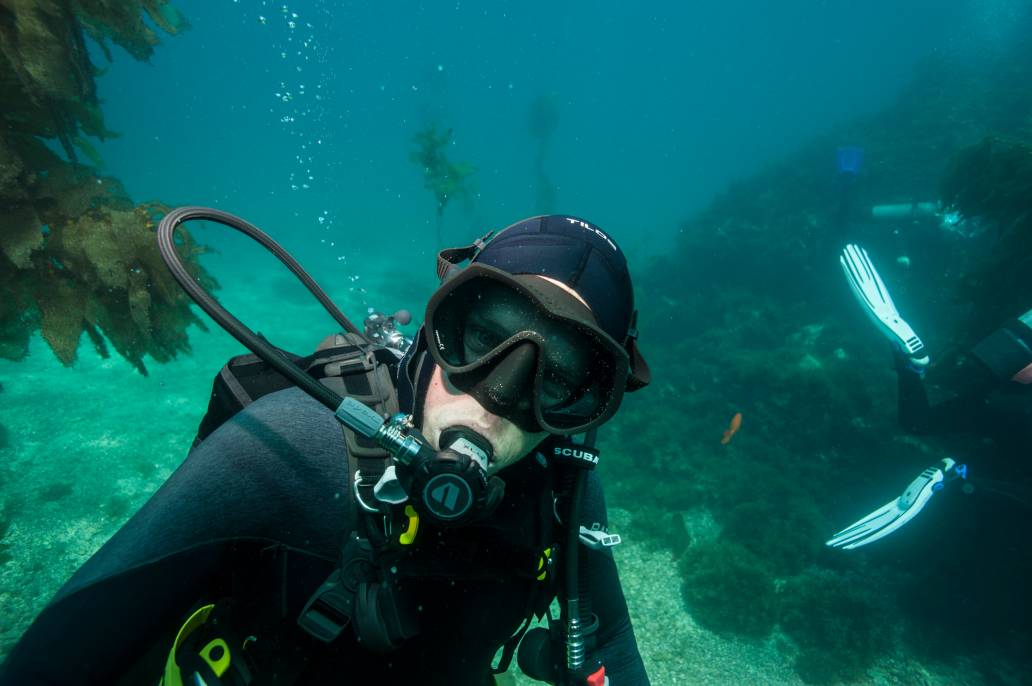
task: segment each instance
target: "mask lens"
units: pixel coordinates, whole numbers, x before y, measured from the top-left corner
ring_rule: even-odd
[[[538,347],[536,401],[541,417],[553,430],[564,431],[575,429],[602,415],[617,396],[617,384],[621,389],[626,375],[618,373],[622,352],[586,325],[553,316],[528,296],[505,283],[489,278],[474,278],[457,285],[438,302],[428,316],[436,357],[454,372],[459,368],[478,367],[487,369],[520,341],[531,341]]]
[[[487,279],[477,279],[462,284],[450,292],[435,309],[433,316],[433,331],[437,350],[443,360],[455,368],[473,364],[489,356],[515,335],[525,330],[536,311],[534,304],[521,295],[503,284]]]
[[[584,331],[574,330],[560,348],[561,354],[547,357],[540,392],[540,407],[543,419],[555,429],[566,430],[582,425],[600,416],[614,396],[616,374],[613,357],[605,343]]]

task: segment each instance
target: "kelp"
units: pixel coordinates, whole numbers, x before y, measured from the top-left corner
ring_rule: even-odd
[[[200,323],[162,263],[155,240],[156,221],[168,208],[159,202],[134,203],[117,179],[99,172],[101,160],[89,138],[104,139],[115,135],[104,126],[95,79],[98,72],[85,47],[86,38],[94,39],[110,59],[109,41],[139,60],[149,60],[159,39],[146,20],[172,35],[188,27],[183,17],[165,0],[0,0],[0,246],[0,357],[17,361],[27,355],[31,336],[39,331],[61,363],[72,365],[83,333],[103,357],[112,348],[145,374],[144,356],[163,362],[189,350],[186,327]],[[215,286],[196,261],[203,249],[191,243],[187,234],[182,255],[194,276],[209,286]],[[44,143],[56,140],[64,154],[63,158]],[[93,166],[79,162],[80,152]]]
[[[438,246],[442,246],[442,231],[444,211],[450,200],[456,197],[462,197],[468,200],[472,198],[472,190],[469,184],[469,177],[476,171],[476,167],[468,163],[456,163],[451,161],[446,154],[446,149],[452,142],[452,129],[439,130],[436,124],[431,123],[415,134],[413,141],[417,148],[410,153],[410,159],[421,167],[424,179],[424,187],[433,193],[436,203],[436,237]]]
[[[536,146],[533,167],[537,212],[543,214],[554,212],[557,204],[558,189],[548,176],[545,170],[544,160],[559,122],[559,111],[558,98],[553,94],[542,94],[535,98],[528,109],[527,118],[528,133]]]

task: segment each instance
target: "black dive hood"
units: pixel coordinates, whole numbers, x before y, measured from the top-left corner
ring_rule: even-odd
[[[434,366],[433,361],[427,354],[426,343],[422,325],[413,337],[413,341],[400,361],[398,367],[397,390],[399,404],[401,411],[411,415],[413,424],[417,427],[422,427],[422,420],[423,404],[432,374]]]
[[[1003,381],[1012,381],[1024,384],[1032,384],[1032,308],[1015,319],[1008,322],[977,344],[972,350],[972,355],[988,368],[994,376]]]

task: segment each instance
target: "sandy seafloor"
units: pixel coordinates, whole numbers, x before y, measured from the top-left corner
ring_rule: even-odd
[[[88,343],[82,345],[76,366],[62,368],[38,335],[32,342],[30,357],[20,363],[0,360],[0,420],[9,430],[9,445],[0,448],[2,501],[22,503],[9,517],[10,524],[2,545],[6,560],[0,567],[0,654],[5,654],[55,591],[148,498],[183,460],[206,406],[212,379],[227,358],[245,351],[227,334],[212,324],[208,332],[191,328],[190,337],[194,353],[167,364],[149,364],[149,377],[142,376],[121,358],[102,359]],[[610,502],[611,529],[625,537],[616,554],[640,649],[653,684],[765,684],[783,686],[802,684],[792,667],[793,650],[790,641],[776,634],[762,642],[721,637],[699,627],[684,608],[677,565],[671,554],[634,541],[629,503]],[[254,322],[275,343],[304,355],[333,327],[314,299],[280,297],[281,280],[227,274],[226,264],[211,263],[226,292],[236,292],[234,313],[245,322]],[[862,683],[931,685],[983,684],[974,670],[959,672],[955,666],[941,672],[901,654],[885,656]],[[358,321],[367,303],[383,302],[385,309],[417,304],[388,302],[386,272],[382,281],[367,277],[361,288],[348,281],[327,289],[340,307]],[[713,535],[711,517],[699,511],[685,513],[693,538]],[[501,683],[538,684],[518,674]]]

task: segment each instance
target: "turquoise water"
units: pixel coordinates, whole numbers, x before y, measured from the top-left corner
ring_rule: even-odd
[[[740,290],[715,307],[654,266],[683,255],[686,231],[739,235],[719,223],[688,223],[738,181],[766,172],[771,196],[820,206],[819,170],[792,167],[810,145],[889,109],[910,85],[917,67],[945,59],[989,60],[1014,39],[1021,2],[762,3],[755,0],[718,3],[399,3],[394,5],[191,0],[175,3],[192,24],[187,32],[163,39],[148,65],[119,52],[98,81],[107,126],[120,136],[97,145],[107,173],[120,178],[133,199],[213,206],[241,215],[270,233],[297,257],[345,312],[357,320],[368,308],[413,310],[418,325],[424,301],[434,287],[435,201],[411,156],[414,135],[431,122],[454,133],[449,158],[474,165],[470,197],[449,201],[443,215],[444,244],[455,246],[542,210],[582,215],[616,235],[639,278],[645,351],[652,351],[658,381],[611,428],[608,441],[614,529],[628,532],[618,556],[642,655],[655,684],[815,683],[795,660],[808,646],[787,624],[761,635],[715,630],[683,596],[685,548],[720,539],[741,494],[729,485],[734,469],[762,482],[766,460],[789,455],[814,471],[862,470],[857,454],[906,457],[877,464],[885,478],[858,483],[875,497],[939,457],[931,445],[903,437],[893,426],[893,376],[874,338],[839,336],[831,349],[819,339],[839,325],[768,293],[762,278],[731,274]],[[181,462],[205,408],[212,378],[226,359],[244,351],[213,324],[189,333],[193,352],[141,376],[121,358],[102,359],[84,342],[74,367],[62,368],[37,335],[24,362],[0,361],[0,420],[9,434],[0,445],[3,538],[0,547],[0,654],[5,653],[62,582],[131,515]],[[218,294],[228,309],[281,346],[304,355],[335,326],[277,263],[225,228],[196,226],[194,235],[217,251],[202,262],[223,286]],[[848,683],[952,684],[1023,683],[1029,669],[1011,651],[989,670],[992,651],[951,662],[941,658],[952,640],[948,630],[924,653],[899,639],[872,643],[875,659],[850,673]],[[779,591],[802,578],[859,580],[884,601],[871,616],[903,624],[896,583],[919,563],[900,545],[854,566],[808,552],[808,570],[779,567],[770,584]],[[807,492],[835,481],[822,472],[769,492],[792,499],[784,511],[758,510],[758,518],[814,525],[816,544],[869,501]],[[638,482],[642,446],[664,453],[651,461],[690,464],[655,495]],[[791,409],[799,390],[853,409],[851,417]],[[545,103],[557,123],[547,139],[534,138],[528,123],[534,102]],[[745,406],[745,428],[726,451],[718,443],[726,421]],[[906,304],[920,300],[911,272],[891,266]],[[765,236],[771,246],[803,240],[803,230]],[[859,389],[844,400],[833,391],[848,381]],[[683,431],[672,449],[663,433],[670,425]],[[554,202],[540,205],[545,182],[554,185]],[[785,316],[781,324],[756,323],[773,313]],[[905,148],[888,125],[883,138]],[[874,370],[858,380],[856,365]]]
[[[733,179],[749,173],[844,120],[879,109],[906,83],[916,62],[968,36],[975,13],[966,3],[884,2],[852,7],[842,3],[799,2],[785,7],[740,1],[716,4],[659,3],[643,8],[628,3],[403,3],[386,9],[360,3],[178,2],[193,28],[159,47],[150,65],[117,58],[101,81],[108,127],[122,134],[100,150],[135,199],[158,197],[172,204],[213,204],[235,211],[273,232],[319,274],[338,275],[336,258],[344,254],[357,270],[369,256],[404,253],[406,271],[429,257],[435,205],[410,157],[412,135],[431,121],[454,131],[453,159],[475,164],[477,195],[469,210],[454,202],[446,212],[446,239],[459,242],[536,212],[533,165],[536,144],[527,131],[529,106],[540,96],[554,97],[559,121],[545,152],[544,170],[559,188],[555,210],[579,213],[616,232],[632,255],[667,249],[681,222]],[[321,239],[341,239],[328,251]]]

